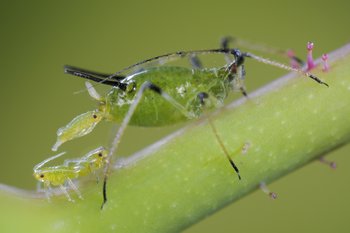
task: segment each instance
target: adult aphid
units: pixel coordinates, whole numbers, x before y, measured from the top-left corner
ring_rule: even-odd
[[[103,190],[103,204],[107,201],[106,186],[110,168],[110,161],[116,150],[127,125],[146,126],[160,126],[172,124],[200,117],[203,113],[222,106],[223,102],[230,92],[234,90],[240,90],[243,95],[247,95],[244,84],[245,71],[243,62],[248,58],[287,70],[297,72],[321,84],[328,85],[312,74],[250,53],[228,48],[227,40],[223,40],[221,48],[216,49],[176,52],[155,57],[139,62],[113,74],[105,74],[86,70],[70,66],[65,67],[66,73],[99,82],[113,87],[105,96],[101,96],[90,83],[86,81],[86,86],[89,93],[98,103],[98,108],[78,116],[65,126],[57,131],[58,139],[52,149],[56,150],[63,143],[90,133],[96,125],[103,119],[120,123],[120,126],[111,146],[107,159],[107,165],[105,171]],[[228,64],[218,68],[203,68],[197,56],[204,54],[224,54]],[[157,62],[162,64],[185,57],[190,58],[193,68],[173,66],[156,66],[146,67],[146,65],[152,65]],[[239,179],[241,179],[238,167],[231,158],[213,124],[209,119],[212,129],[219,144]]]

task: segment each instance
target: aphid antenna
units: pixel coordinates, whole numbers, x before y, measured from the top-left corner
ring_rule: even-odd
[[[277,67],[285,70],[290,71],[296,72],[302,75],[310,78],[321,84],[328,86],[328,84],[320,80],[319,78],[312,74],[304,71],[300,69],[288,66],[282,63],[264,58],[251,53],[242,53],[237,49],[220,48],[220,49],[193,50],[191,51],[181,51],[162,55],[147,59],[129,66],[117,72],[106,77],[106,75],[98,77],[95,72],[89,73],[90,71],[85,70],[69,66],[65,66],[65,72],[70,74],[92,80],[98,83],[89,86],[89,89],[98,85],[105,84],[118,87],[121,89],[125,89],[127,84],[122,82],[122,74],[132,70],[140,70],[142,66],[148,64],[157,60],[161,60],[163,64],[185,57],[192,56],[208,54],[220,54],[233,55],[236,59],[232,63],[237,62],[238,58],[247,57],[251,58],[265,64]],[[88,90],[84,89],[75,93],[80,93]]]
[[[319,161],[324,164],[328,165],[330,168],[335,169],[337,168],[337,166],[336,162],[327,160],[324,156],[323,156],[319,158]]]
[[[90,156],[96,153],[101,151],[106,150],[105,147],[101,146],[89,152],[85,155],[82,157],[82,160],[89,158]]]
[[[304,64],[304,61],[296,56],[295,55],[292,49],[282,49],[273,47],[268,45],[262,44],[253,43],[246,40],[245,40],[230,36],[226,36],[221,39],[220,43],[221,47],[227,49],[229,48],[229,44],[231,43],[235,46],[232,47],[237,47],[241,48],[241,47],[256,51],[263,52],[263,53],[277,55],[289,58],[294,62],[298,64],[301,68]]]
[[[300,69],[291,67],[279,62],[271,60],[255,55],[251,53],[244,53],[243,56],[251,58],[257,61],[262,63],[280,68],[286,70],[295,72],[312,79],[318,83],[326,86],[329,87],[329,85],[321,80],[316,76],[308,72],[306,72]]]
[[[236,37],[228,36],[226,36],[221,39],[220,43],[223,48],[227,49],[229,48],[229,44],[231,43],[235,46],[233,47],[240,47],[247,48],[247,49],[261,52],[271,54],[283,55],[287,55],[288,50],[285,50],[273,47],[263,44],[259,44],[250,42],[246,40],[240,39]]]
[[[62,152],[54,156],[50,157],[47,159],[43,161],[35,166],[34,167],[33,169],[35,172],[39,170],[42,166],[51,161],[65,154],[67,152]]]

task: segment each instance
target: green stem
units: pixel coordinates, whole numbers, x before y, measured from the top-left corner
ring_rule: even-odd
[[[175,133],[152,146],[126,159],[120,160],[108,182],[108,193],[109,199],[103,211],[99,210],[102,200],[101,185],[91,181],[80,188],[85,199],[80,201],[75,195],[76,203],[70,203],[62,195],[54,198],[50,204],[42,196],[4,186],[0,191],[1,210],[0,215],[0,232],[113,232],[177,232],[185,228],[257,188],[262,181],[268,183],[304,165],[327,152],[348,142],[350,138],[350,75],[350,44],[330,55],[331,72],[326,73],[314,72],[329,84],[329,88],[294,74],[290,74],[251,94],[248,100],[242,99],[233,103],[211,117],[219,135],[231,157],[240,169],[242,180],[239,180],[224,155],[208,122],[204,119]],[[245,152],[243,145],[249,145]]]

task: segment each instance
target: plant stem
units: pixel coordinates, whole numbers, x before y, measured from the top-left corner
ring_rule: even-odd
[[[240,170],[242,180],[239,180],[220,147],[210,126],[205,118],[169,136],[146,149],[128,158],[118,160],[115,170],[109,179],[108,188],[108,201],[104,209],[100,210],[102,200],[101,185],[91,181],[80,187],[85,199],[80,201],[75,195],[75,203],[68,202],[62,195],[54,198],[50,204],[40,195],[1,186],[0,195],[1,210],[0,215],[0,232],[178,232],[244,195],[258,188],[261,182],[268,183],[300,167],[349,141],[350,133],[350,44],[329,55],[330,71],[326,73],[315,71],[316,75],[329,84],[329,88],[292,73],[251,94],[249,98],[236,101],[213,115],[211,119],[219,135],[231,157]]]

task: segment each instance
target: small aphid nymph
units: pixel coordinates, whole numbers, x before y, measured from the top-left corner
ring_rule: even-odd
[[[50,199],[51,191],[52,187],[59,187],[66,196],[69,201],[73,201],[69,194],[67,190],[68,187],[74,190],[80,199],[83,199],[81,194],[78,189],[72,181],[76,179],[90,174],[95,174],[95,172],[106,165],[106,160],[108,152],[102,146],[96,149],[91,151],[82,157],[74,159],[66,160],[63,165],[59,165],[47,167],[42,167],[47,163],[65,154],[65,152],[56,155],[49,158],[38,164],[34,167],[34,171],[33,175],[38,181],[38,191],[42,191],[41,185],[44,185],[45,192],[48,199]]]

